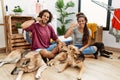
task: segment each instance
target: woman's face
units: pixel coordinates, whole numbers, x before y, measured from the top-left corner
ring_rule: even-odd
[[[47,23],[49,20],[50,16],[48,12],[45,12],[42,17],[42,22],[43,24],[47,24]]]
[[[80,17],[78,20],[79,27],[84,28],[84,27],[86,23],[86,21],[84,17]]]

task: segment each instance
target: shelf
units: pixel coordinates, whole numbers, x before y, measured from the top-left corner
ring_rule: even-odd
[[[22,33],[20,34],[18,34],[18,30],[16,26],[17,23],[21,23],[21,24],[26,21],[29,20],[33,19],[32,18],[31,16],[5,16],[5,23],[6,37],[6,52],[8,53],[15,49],[23,48],[24,49],[30,49],[31,47],[31,45],[27,42],[26,41],[24,38]]]

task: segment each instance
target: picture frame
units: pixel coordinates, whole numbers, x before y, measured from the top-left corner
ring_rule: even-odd
[[[4,23],[4,9],[3,4],[3,0],[0,0],[0,25],[3,25]]]

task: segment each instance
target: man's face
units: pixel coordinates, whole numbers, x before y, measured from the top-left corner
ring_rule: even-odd
[[[45,12],[42,17],[42,22],[43,24],[47,24],[49,20],[50,16],[51,15],[47,12]]]

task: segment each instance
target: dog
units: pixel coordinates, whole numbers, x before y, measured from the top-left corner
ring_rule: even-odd
[[[94,42],[96,43],[92,44],[92,46],[96,46],[97,48],[97,50],[95,54],[94,52],[95,59],[98,59],[98,53],[100,53],[100,56],[103,56],[107,58],[110,58],[110,55],[114,54],[113,53],[106,50],[105,51],[104,43],[102,42]]]
[[[56,53],[57,55],[54,57],[55,58],[50,60],[50,62],[46,63],[49,64],[49,67],[50,65],[56,65],[63,61],[66,59],[67,55],[65,52],[67,52],[65,51],[65,52],[61,49],[66,48],[66,43],[63,43],[63,42],[59,42],[55,48],[51,51],[51,53]],[[49,51],[50,52],[50,51]],[[58,55],[59,54],[59,55]],[[52,62],[53,62],[53,63]],[[50,64],[49,64],[50,63]]]
[[[0,60],[0,66],[1,68],[4,64],[9,63],[14,63],[18,62],[19,59],[26,54],[29,50],[20,49],[16,49],[16,50],[11,51],[5,59]]]
[[[59,52],[59,54],[55,56],[55,58],[50,60],[47,64],[50,66],[55,65],[57,65],[61,63],[65,62],[65,60],[66,60],[68,55],[67,51],[61,51],[63,52]]]
[[[46,63],[44,62],[40,54],[41,53],[39,53],[35,51],[31,51],[29,52],[16,63],[16,67],[12,70],[11,74],[13,75],[18,74],[16,80],[23,80],[21,79],[24,72],[32,72],[37,70],[36,75],[35,77],[38,78],[42,77],[41,76],[41,74],[47,67]]]
[[[79,50],[78,48],[73,45],[67,45],[69,46],[64,46],[61,50],[61,51],[55,58],[48,62],[48,65],[52,66],[53,65],[55,64],[53,63],[59,63],[57,64],[62,63],[62,67],[59,67],[58,70],[59,73],[64,71],[68,66],[77,67],[80,69],[79,73],[77,77],[78,80],[81,80],[81,77],[83,73],[84,69],[83,60],[84,62],[84,55],[80,55],[82,54]]]

